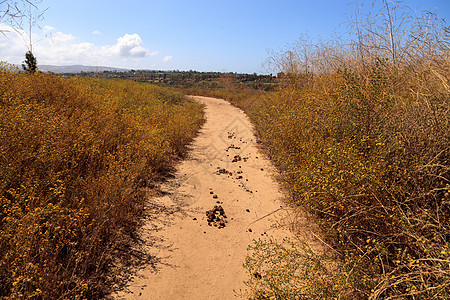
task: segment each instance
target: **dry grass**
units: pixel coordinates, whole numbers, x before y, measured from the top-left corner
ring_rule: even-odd
[[[353,291],[348,298],[392,298],[414,296],[419,299],[447,298],[450,292],[449,246],[450,222],[449,200],[450,178],[449,92],[437,76],[418,81],[419,74],[393,68],[387,64],[375,62],[367,73],[357,73],[353,70],[338,71],[321,75],[299,87],[295,84],[255,106],[251,115],[270,154],[284,175],[283,180],[291,191],[291,203],[302,207],[316,216],[328,241],[340,253],[341,273],[347,278],[343,282],[337,274],[335,288],[345,290],[351,287]],[[449,61],[440,61],[439,66],[448,65]],[[417,98],[417,89],[422,89],[421,97]]]
[[[354,44],[337,41],[313,43],[304,37],[290,48],[273,56],[270,62],[284,72],[285,86],[276,93],[254,96],[234,88],[222,93],[222,97],[243,108],[252,120],[269,154],[283,175],[282,180],[291,193],[291,204],[300,206],[315,217],[323,232],[324,240],[336,250],[336,260],[339,266],[331,272],[321,270],[316,277],[311,276],[306,285],[305,276],[294,274],[319,261],[300,245],[291,253],[284,244],[271,241],[258,241],[252,247],[245,267],[252,273],[248,283],[251,296],[255,299],[315,299],[323,296],[344,299],[448,299],[450,295],[450,101],[450,59],[448,30],[434,14],[426,13],[416,16],[400,14],[401,7],[392,6],[392,2],[382,1],[381,10],[389,8],[390,16],[404,16],[405,21],[391,20],[394,28],[385,27],[389,18],[386,12],[380,11],[376,20],[366,19],[363,23],[356,22],[358,40]],[[301,261],[288,263],[294,257]]]
[[[162,88],[125,81],[85,79],[79,78],[66,79],[46,74],[26,74],[10,71],[8,66],[2,66],[0,75],[0,298],[71,299],[100,298],[111,292],[111,288],[120,281],[122,273],[118,266],[125,264],[132,254],[130,248],[136,241],[136,229],[144,212],[145,193],[143,189],[169,171],[175,158],[183,154],[187,144],[203,122],[202,108],[188,101],[181,95]]]

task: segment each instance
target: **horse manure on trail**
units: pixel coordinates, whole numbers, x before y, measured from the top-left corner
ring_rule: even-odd
[[[220,228],[218,229],[223,228],[226,226],[227,221],[226,219],[227,217],[223,208],[221,205],[215,205],[213,209],[206,211],[207,221],[209,226],[214,226]]]
[[[229,176],[232,176],[232,172],[225,170],[227,169],[221,168],[218,167],[218,170],[216,172],[217,175],[225,174]]]
[[[241,156],[239,155],[235,155],[232,161],[233,162],[237,162],[242,160]]]

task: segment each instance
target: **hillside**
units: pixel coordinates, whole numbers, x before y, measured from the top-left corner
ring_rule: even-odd
[[[45,65],[40,65],[38,66],[39,70],[46,72],[51,72],[60,74],[61,73],[71,73],[92,72],[114,71],[124,72],[128,71],[127,69],[111,67],[99,66],[94,66],[72,65],[65,66]]]

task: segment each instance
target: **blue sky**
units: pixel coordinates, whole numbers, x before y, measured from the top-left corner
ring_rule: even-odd
[[[40,64],[67,65],[71,64],[98,65],[140,69],[219,71],[253,73],[267,73],[262,64],[268,58],[267,49],[279,50],[296,41],[299,36],[306,33],[313,38],[321,37],[326,39],[335,33],[340,34],[345,32],[347,15],[355,9],[351,1],[331,0],[223,0],[219,1],[211,0],[158,0],[131,0],[127,1],[105,0],[43,0],[39,7],[48,8],[40,25],[33,33],[36,40],[43,39],[35,44],[33,50]],[[27,49],[22,39],[11,33],[8,37],[0,36],[0,60],[6,60],[12,63],[21,63]],[[410,0],[403,3],[409,6],[424,9],[438,9],[440,17],[447,19],[450,24],[450,0]],[[373,2],[358,0],[368,6]]]

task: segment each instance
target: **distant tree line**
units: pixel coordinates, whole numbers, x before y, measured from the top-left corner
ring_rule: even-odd
[[[225,78],[230,79],[235,83],[241,83],[253,88],[258,89],[270,90],[278,81],[277,77],[271,75],[259,75],[255,73],[251,74],[227,72],[203,72],[190,70],[186,71],[174,70],[170,71],[154,70],[132,70],[126,71],[113,71],[93,72],[67,73],[61,74],[64,76],[77,76],[101,78],[117,78],[162,85],[177,87],[196,87],[200,86],[206,88],[221,88],[220,79]]]

